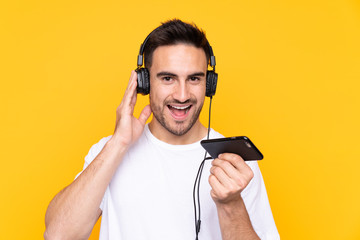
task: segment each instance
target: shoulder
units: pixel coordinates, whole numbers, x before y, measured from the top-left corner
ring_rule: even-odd
[[[108,141],[111,139],[112,135],[106,137],[104,137],[100,139],[97,143],[93,144],[88,153],[86,157],[85,156],[85,161],[87,164],[91,163],[91,162],[100,152]]]
[[[224,136],[218,132],[211,128],[210,133],[210,134],[209,138],[212,139],[220,138],[224,138]]]

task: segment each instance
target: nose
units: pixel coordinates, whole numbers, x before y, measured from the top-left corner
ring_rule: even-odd
[[[173,94],[174,99],[179,101],[180,102],[185,102],[190,99],[190,90],[188,85],[186,81],[184,80],[185,81],[179,80],[175,90]]]

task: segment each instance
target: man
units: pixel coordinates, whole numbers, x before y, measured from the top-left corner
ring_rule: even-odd
[[[150,75],[150,106],[145,106],[138,119],[133,116],[133,111],[136,101],[138,78],[143,77],[141,71],[133,71],[122,101],[117,110],[116,128],[113,135],[102,139],[91,148],[86,158],[83,172],[67,187],[54,197],[48,208],[46,215],[46,231],[44,235],[46,239],[87,239],[98,218],[102,215],[100,239],[134,240],[157,239],[195,239],[192,193],[195,176],[205,153],[198,142],[206,137],[208,129],[200,123],[199,118],[206,94],[206,76],[210,56],[209,45],[203,32],[194,26],[175,19],[164,23],[150,34],[144,53],[146,67]],[[272,216],[260,171],[256,162],[245,163],[241,157],[234,154],[224,153],[210,163],[204,165],[204,176],[201,182],[200,194],[202,221],[199,239],[207,240],[254,239],[279,239]],[[210,138],[223,137],[218,133],[211,129]],[[148,126],[146,122],[152,112],[154,116]]]

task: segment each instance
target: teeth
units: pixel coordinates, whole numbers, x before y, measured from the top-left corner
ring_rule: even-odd
[[[189,105],[187,106],[182,106],[184,107],[176,106],[170,106],[173,108],[181,110],[191,107]]]

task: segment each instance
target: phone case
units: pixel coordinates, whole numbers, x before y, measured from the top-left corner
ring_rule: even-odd
[[[201,144],[206,151],[210,154],[213,159],[217,158],[219,154],[224,153],[234,153],[240,155],[245,161],[262,160],[264,155],[260,152],[257,148],[250,140],[250,139],[245,136],[239,136],[237,137],[224,138],[205,140],[201,140]]]

